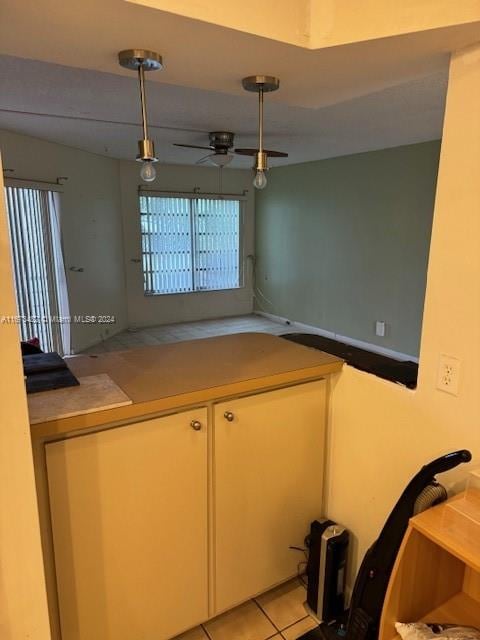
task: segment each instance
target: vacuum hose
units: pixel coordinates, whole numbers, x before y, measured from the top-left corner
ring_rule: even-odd
[[[414,504],[413,515],[416,515],[431,507],[436,505],[446,500],[448,496],[445,487],[439,483],[434,482],[426,486],[418,496]]]

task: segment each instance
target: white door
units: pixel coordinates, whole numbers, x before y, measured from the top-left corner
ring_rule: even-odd
[[[288,547],[292,545],[302,547],[311,521],[322,515],[322,487],[324,459],[325,401],[325,381],[323,380],[221,403],[215,406],[215,446],[214,461],[216,566],[215,593],[216,612],[224,610],[295,575],[299,561],[305,560],[303,554]]]
[[[48,444],[46,452],[62,640],[165,640],[205,620],[208,616],[207,551],[207,410],[203,408]]]
[[[3,640],[25,640],[30,637],[39,640],[48,640],[50,636],[41,547],[28,415],[21,357],[18,326],[7,321],[17,315],[14,292],[10,245],[5,204],[2,167],[0,159],[0,354],[0,575],[0,635]]]

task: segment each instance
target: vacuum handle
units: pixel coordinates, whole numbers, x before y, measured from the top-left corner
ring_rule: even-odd
[[[442,473],[454,468],[460,464],[470,462],[472,458],[472,455],[470,451],[464,449],[447,454],[436,459],[423,467],[420,473],[422,476],[426,473],[430,476],[434,476],[439,473]]]
[[[378,636],[378,629],[385,596],[393,566],[410,518],[413,514],[415,501],[426,486],[433,481],[435,475],[450,470],[462,463],[470,462],[472,455],[468,450],[460,450],[442,456],[422,467],[406,487],[389,516],[377,540],[367,552],[360,568],[353,590],[351,600],[350,615],[347,627],[346,640],[375,640]],[[356,624],[357,619],[361,621],[365,630],[359,635]]]
[[[415,475],[405,489],[387,520],[381,533],[380,538],[387,534],[391,537],[391,532],[396,530],[400,537],[400,541],[409,519],[413,514],[413,510],[416,499],[424,488],[435,479],[435,475],[449,470],[454,468],[460,464],[469,462],[472,458],[472,454],[467,450],[461,450],[441,456],[421,468],[419,472]]]

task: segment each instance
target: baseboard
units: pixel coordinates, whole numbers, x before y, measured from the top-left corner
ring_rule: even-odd
[[[419,361],[418,357],[400,352],[377,345],[345,336],[310,325],[288,319],[271,313],[255,310],[253,313],[271,320],[278,323],[285,324],[288,329],[299,332],[311,333],[342,342],[364,350],[376,353],[399,360],[409,360],[418,363]]]
[[[124,331],[127,330],[127,326],[123,326],[120,328],[116,328],[116,330],[107,336],[103,338],[102,337],[91,340],[81,346],[81,349],[71,350],[71,353],[69,355],[73,356],[76,355],[81,355],[85,350],[103,343],[107,340]],[[111,325],[110,328],[111,331]]]

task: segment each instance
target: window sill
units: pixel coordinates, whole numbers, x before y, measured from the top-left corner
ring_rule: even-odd
[[[179,296],[195,294],[214,293],[229,292],[238,291],[246,288],[246,285],[241,285],[241,286],[224,289],[207,289],[191,291],[172,292],[168,292],[162,293],[161,292],[155,293],[150,293],[144,292],[144,297],[173,296]]]

